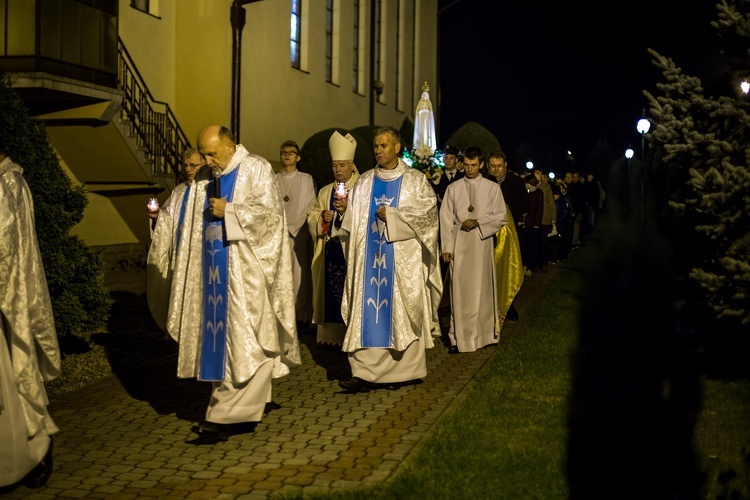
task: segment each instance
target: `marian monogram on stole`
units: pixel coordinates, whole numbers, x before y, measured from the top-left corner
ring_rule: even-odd
[[[393,292],[394,260],[394,245],[385,238],[385,223],[377,217],[376,210],[382,206],[398,206],[401,178],[397,179],[388,182],[375,178],[373,182],[370,212],[369,236],[367,242],[365,261],[367,264],[364,279],[362,319],[363,317],[362,347],[391,347],[391,308]]]

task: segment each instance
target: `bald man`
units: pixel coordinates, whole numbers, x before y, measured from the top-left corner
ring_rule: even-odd
[[[204,422],[192,429],[199,435],[198,443],[223,441],[246,426],[241,424],[259,422],[272,395],[271,380],[288,374],[291,368],[301,363],[296,329],[290,241],[288,237],[282,198],[270,163],[237,144],[228,128],[214,125],[200,131],[197,144],[210,176],[195,179],[173,204],[179,215],[177,224],[161,223],[170,217],[159,217],[148,259],[151,279],[167,280],[170,292],[166,323],[167,332],[179,342],[178,377],[212,382],[212,393]]]

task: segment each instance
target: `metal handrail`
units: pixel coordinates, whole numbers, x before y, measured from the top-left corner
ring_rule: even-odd
[[[122,107],[129,122],[130,130],[135,136],[139,147],[143,148],[147,162],[152,164],[152,173],[166,174],[171,173],[179,177],[182,152],[191,146],[186,135],[178,123],[174,114],[167,103],[155,100],[145,83],[121,39],[118,36],[118,88],[124,94]]]

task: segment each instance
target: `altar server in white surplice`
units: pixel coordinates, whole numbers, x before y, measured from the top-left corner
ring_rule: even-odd
[[[312,239],[306,223],[308,214],[315,202],[315,196],[316,190],[313,178],[310,174],[299,171],[297,166],[301,159],[300,149],[296,142],[288,140],[280,145],[280,160],[282,164],[281,171],[275,175],[281,191],[284,208],[287,220],[288,233],[292,244],[292,268],[296,301],[296,317],[298,324],[298,328],[307,328],[312,319],[312,284],[311,275]]]
[[[502,193],[498,184],[479,175],[483,164],[481,149],[471,146],[464,151],[464,178],[449,185],[446,191],[440,211],[440,239],[443,259],[449,263],[451,276],[450,297],[451,311],[449,337],[451,344],[449,353],[471,352],[488,345],[498,343],[500,326],[497,313],[496,280],[493,237],[506,223],[506,208]]]
[[[346,265],[347,233],[338,231],[342,221],[342,214],[346,212],[348,195],[359,176],[354,161],[357,142],[349,133],[345,137],[336,131],[329,139],[329,149],[332,160],[332,168],[335,180],[321,189],[307,219],[309,232],[313,235],[314,249],[312,264],[313,292],[313,323],[317,325],[317,342],[327,346],[342,346],[346,328],[341,315],[341,301],[346,273]]]
[[[410,168],[398,157],[402,140],[394,127],[383,127],[375,130],[374,145],[377,166],[361,175],[349,197],[349,203],[343,218],[341,230],[349,233],[345,287],[342,303],[342,315],[348,327],[342,350],[347,352],[353,378],[338,382],[341,387],[350,392],[361,392],[382,387],[395,387],[425,377],[427,373],[425,349],[433,347],[433,337],[440,334],[437,311],[442,292],[442,283],[438,261],[438,215],[434,190],[423,172]]]
[[[23,176],[23,169],[6,155],[6,140],[0,135],[0,486],[12,489],[21,484],[29,488],[39,488],[45,485],[52,471],[52,435],[59,431],[48,411],[48,400],[44,382],[52,380],[60,374],[61,362],[50,297],[37,239],[32,195]]]
[[[296,330],[290,244],[281,196],[270,162],[237,145],[228,128],[215,125],[203,129],[198,136],[198,149],[215,177],[195,180],[174,193],[158,218],[148,257],[149,280],[165,280],[166,284],[149,286],[149,290],[169,289],[169,303],[165,320],[167,332],[179,342],[178,377],[210,381],[213,388],[204,423],[192,429],[205,441],[223,441],[242,427],[235,424],[260,421],[272,394],[271,380],[288,374],[291,367],[301,364]],[[149,294],[149,302],[160,299]]]

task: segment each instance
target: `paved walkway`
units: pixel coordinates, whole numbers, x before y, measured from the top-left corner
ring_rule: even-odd
[[[1,497],[11,499],[95,498],[108,500],[142,498],[248,499],[277,498],[294,491],[323,493],[384,481],[392,477],[451,405],[460,403],[472,380],[494,354],[502,352],[502,345],[451,356],[440,342],[427,353],[428,375],[422,383],[393,391],[385,390],[356,394],[342,394],[337,381],[351,376],[345,354],[318,347],[312,331],[300,335],[303,364],[288,377],[274,381],[273,406],[253,431],[233,436],[226,442],[200,446],[190,443],[196,438],[190,427],[202,420],[210,393],[210,384],[176,378],[176,359],[172,357],[120,376],[107,378],[83,389],[61,396],[49,408],[61,431],[54,437],[54,471],[46,487],[34,491],[21,487]],[[504,324],[502,337],[511,336],[556,273],[552,267],[551,272],[527,277],[515,303],[521,319]]]

